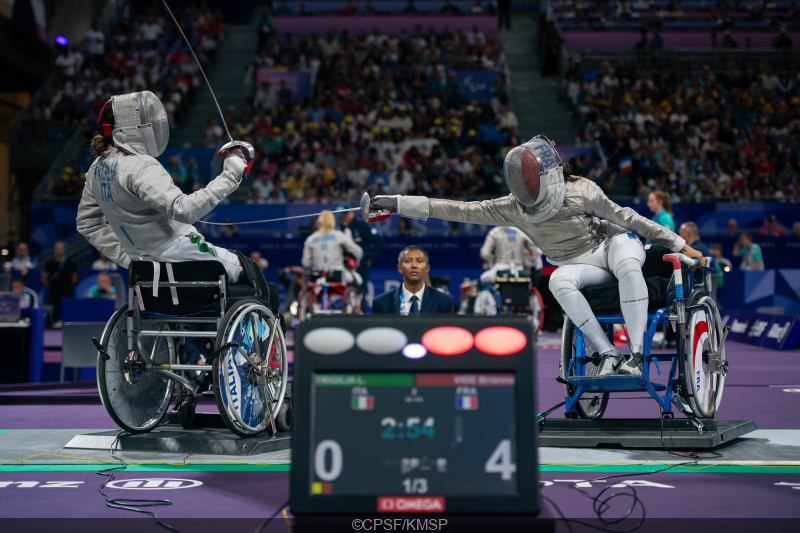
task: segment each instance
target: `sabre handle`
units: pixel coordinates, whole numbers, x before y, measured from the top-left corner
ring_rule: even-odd
[[[364,221],[370,223],[376,223],[387,219],[393,214],[398,212],[398,196],[377,196],[371,199],[366,191],[362,196],[360,204],[360,212]]]
[[[222,156],[227,156],[229,152],[238,148],[240,153],[244,158],[247,164],[243,174],[243,179],[247,179],[247,175],[250,171],[254,163],[255,152],[253,147],[251,144],[244,141],[230,141],[219,149],[218,154]]]

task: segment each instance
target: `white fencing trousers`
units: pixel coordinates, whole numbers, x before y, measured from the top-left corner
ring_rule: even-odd
[[[610,283],[617,279],[619,283],[621,309],[628,331],[632,352],[642,353],[644,332],[647,321],[648,293],[641,270],[645,255],[641,242],[630,233],[621,233],[597,248],[572,259],[562,262],[551,277],[549,284],[550,290],[565,312],[597,349],[600,354],[613,352],[614,347],[601,327],[587,301],[580,291],[582,288]]]
[[[178,262],[218,260],[223,265],[228,275],[229,283],[235,283],[243,271],[238,256],[225,248],[217,247],[205,241],[202,235],[196,234],[188,234],[181,237],[159,250],[149,255],[155,261]]]

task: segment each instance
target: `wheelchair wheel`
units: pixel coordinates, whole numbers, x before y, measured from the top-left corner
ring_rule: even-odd
[[[684,371],[685,379],[685,390],[693,393],[690,404],[696,415],[701,418],[714,417],[721,401],[724,385],[725,371],[711,372],[708,363],[710,346],[709,330],[711,326],[706,311],[701,310],[692,311],[687,320],[688,339]],[[713,321],[717,343],[722,335],[722,326],[718,309],[713,299],[703,293],[695,293],[690,300],[690,305],[707,304],[713,311]],[[724,346],[719,356],[724,370],[726,364]]]
[[[276,418],[276,425],[278,430],[283,432],[290,431],[292,426],[293,418],[293,411],[292,406],[290,401],[285,401],[281,407]]]
[[[356,287],[348,287],[343,295],[341,308],[343,314],[353,314],[357,315],[362,314],[362,310],[361,295],[359,291]]]
[[[560,373],[565,378],[575,376],[575,365],[569,365],[577,353],[577,334],[576,327],[566,315],[563,329],[560,366]],[[608,393],[592,393],[584,392],[580,399],[575,405],[575,411],[579,418],[590,419],[601,419],[607,407],[609,395]],[[599,370],[599,359],[585,362],[585,375],[589,376],[597,374]],[[588,360],[597,351],[593,344],[584,335],[583,340],[585,347],[585,356]],[[566,384],[565,389],[566,396],[572,396],[576,391],[576,387]]]
[[[480,315],[493,316],[502,311],[502,306],[499,301],[499,296],[494,288],[484,286],[476,295],[473,311],[473,315]]]
[[[284,399],[288,374],[285,340],[279,322],[268,308],[255,299],[246,299],[239,302],[226,313],[216,339],[216,349],[230,342],[236,342],[256,366],[246,360],[236,348],[230,348],[224,351],[214,360],[213,377],[217,405],[228,427],[239,436],[247,437],[271,429],[267,405],[271,406],[273,416],[277,417]],[[267,353],[272,338],[272,349]]]
[[[177,364],[177,355],[172,337],[138,337],[138,341],[131,352],[127,348],[128,344],[127,303],[115,312],[107,324],[102,335],[101,344],[106,353],[111,357],[107,360],[99,354],[97,367],[98,387],[102,403],[107,412],[118,426],[130,433],[143,433],[151,430],[160,424],[168,411],[175,384],[172,380],[158,373],[151,366],[157,364]],[[168,329],[166,323],[156,323],[158,330]]]
[[[307,319],[310,315],[314,313],[314,297],[311,289],[307,287],[301,291],[298,297],[298,308],[297,319],[301,322]]]
[[[543,324],[544,305],[542,297],[538,290],[534,287],[531,291],[529,302],[531,318],[535,331],[537,335],[541,332]]]

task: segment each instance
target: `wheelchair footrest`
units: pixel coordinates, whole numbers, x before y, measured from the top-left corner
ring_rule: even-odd
[[[610,375],[606,376],[578,376],[565,378],[570,385],[582,387],[585,392],[618,392],[647,391],[646,386],[647,380],[643,377],[627,375]],[[659,391],[666,390],[666,386],[658,383],[652,383],[654,390]]]

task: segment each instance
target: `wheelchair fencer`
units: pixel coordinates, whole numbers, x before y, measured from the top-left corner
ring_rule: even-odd
[[[298,295],[298,321],[303,321],[313,314],[334,314],[357,315],[362,314],[363,296],[357,284],[349,284],[344,281],[343,271],[339,270],[307,271],[308,286]]]
[[[176,385],[180,388],[174,401],[183,427],[191,427],[196,403],[195,395],[206,373],[211,372],[216,403],[225,424],[236,434],[243,437],[291,429],[291,405],[285,400],[288,375],[287,352],[276,289],[265,282],[259,270],[242,259],[244,271],[238,283],[230,284],[223,265],[215,260],[172,263],[143,261],[132,262],[129,268],[129,299],[127,304],[117,309],[107,324],[100,340],[93,339],[98,349],[98,386],[104,407],[113,420],[123,429],[131,433],[147,432],[166,422]],[[178,357],[180,339],[201,338],[211,350],[204,364],[180,364]]]
[[[498,270],[493,283],[486,283],[482,276],[473,307],[473,314],[478,315],[492,316],[505,314],[528,315],[533,323],[536,334],[540,333],[543,325],[542,316],[544,308],[543,300],[536,286],[538,279],[530,270],[524,270],[512,264],[509,270]]]
[[[602,361],[593,345],[567,316],[564,321],[558,381],[565,385],[565,417],[570,418],[601,419],[606,411],[610,393],[645,391],[660,405],[663,418],[673,418],[673,404],[701,430],[701,418],[714,418],[720,404],[728,367],[724,346],[729,328],[722,326],[716,302],[709,296],[712,270],[709,257],[705,267],[695,271],[688,267],[696,264],[695,260],[679,253],[672,253],[661,245],[652,245],[647,249],[643,271],[650,299],[644,342],[643,376],[625,375],[597,376]],[[581,289],[600,323],[605,328],[612,344],[614,324],[625,324],[620,310],[618,284],[612,284]],[[675,327],[677,340],[675,353],[651,354],[652,341],[659,324]],[[670,363],[659,383],[651,372],[652,365],[660,377],[662,373],[659,361]]]

